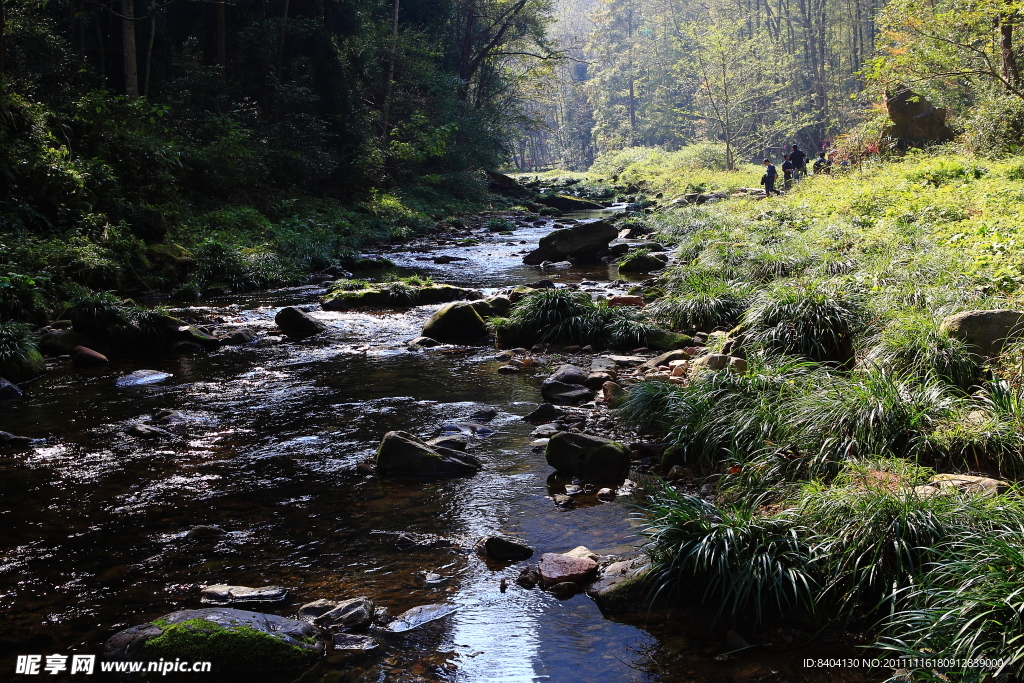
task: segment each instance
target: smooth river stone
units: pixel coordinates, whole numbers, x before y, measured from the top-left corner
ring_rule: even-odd
[[[168,373],[152,370],[138,370],[127,375],[117,378],[114,383],[116,387],[127,387],[152,384],[162,381],[171,377],[172,375]]]
[[[541,556],[540,571],[543,583],[548,586],[564,582],[579,582],[591,578],[597,570],[598,564],[592,559],[552,553],[546,553]]]
[[[269,586],[256,588],[218,584],[203,588],[201,602],[205,604],[225,605],[234,603],[255,602],[274,602],[283,600],[287,597],[288,589],[277,586]]]

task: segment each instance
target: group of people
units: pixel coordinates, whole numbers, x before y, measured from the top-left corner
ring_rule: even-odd
[[[794,143],[791,152],[784,155],[784,160],[782,165],[783,179],[783,187],[787,190],[791,188],[793,183],[808,173],[808,156]],[[762,178],[762,184],[765,188],[765,197],[769,196],[774,193],[780,196],[783,192],[775,187],[778,181],[778,170],[769,157],[762,160],[767,170]],[[822,151],[811,167],[814,175],[831,173],[832,160],[827,157],[826,152]]]

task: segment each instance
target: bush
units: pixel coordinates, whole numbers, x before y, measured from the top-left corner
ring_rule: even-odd
[[[681,277],[670,281],[670,295],[660,298],[645,309],[646,316],[655,321],[677,330],[690,330],[711,331],[717,328],[732,328],[744,312],[747,302],[745,285],[725,280],[708,271],[700,269],[685,269]]]
[[[790,511],[765,515],[755,504],[721,508],[696,497],[680,493],[667,486],[661,486],[654,493],[641,518],[646,527],[642,533],[648,538],[647,551],[652,561],[647,578],[653,596],[688,594],[691,587],[703,588],[705,601],[718,605],[719,611],[734,616],[745,609],[752,609],[759,620],[764,610],[781,613],[794,606],[801,606],[813,611],[818,584],[813,571],[815,556],[806,539],[810,534]]]
[[[75,299],[67,313],[67,318],[72,321],[74,330],[96,341],[104,342],[133,333],[133,326],[124,302],[111,292],[84,293]]]
[[[975,356],[969,352],[963,342],[948,335],[940,330],[941,321],[926,312],[917,313],[910,311],[893,320],[881,332],[874,347],[866,359],[890,372],[923,381],[932,376],[965,390],[974,385],[981,374],[981,368]]]
[[[963,131],[958,144],[968,154],[998,158],[1002,156],[1020,153],[1024,139],[1024,102],[1018,96],[998,94],[971,106],[969,117],[962,121]]]
[[[45,371],[45,363],[32,336],[30,328],[25,324],[9,321],[0,320],[0,376],[12,382],[21,382],[36,377]]]
[[[830,285],[817,283],[783,283],[760,293],[753,301],[743,317],[743,324],[748,332],[748,342],[781,352],[801,355],[814,361],[847,364],[853,361],[853,336],[864,328],[865,320],[864,311],[859,299]]]

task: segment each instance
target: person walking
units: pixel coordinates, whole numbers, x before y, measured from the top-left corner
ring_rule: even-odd
[[[788,154],[784,156],[784,161],[782,165],[782,168],[784,180],[784,190],[790,190],[792,186],[794,167],[791,157]]]
[[[789,155],[794,167],[794,180],[797,180],[806,173],[806,163],[807,157],[805,153],[799,149],[798,144],[792,144],[792,150]]]
[[[831,171],[831,162],[827,157],[824,151],[819,154],[819,158],[813,163],[813,172],[815,175],[822,174],[829,174]]]
[[[776,168],[771,162],[770,158],[765,158],[763,162],[766,168],[766,172],[762,179],[765,189],[765,197],[770,196],[773,192],[777,195],[782,195],[781,191],[775,189],[775,185],[778,173]]]

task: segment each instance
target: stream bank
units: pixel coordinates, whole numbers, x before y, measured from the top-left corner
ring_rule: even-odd
[[[499,374],[494,350],[480,347],[412,350],[407,346],[438,305],[399,311],[323,312],[315,309],[324,289],[314,286],[210,299],[176,313],[224,330],[247,326],[257,332],[256,342],[207,354],[116,359],[101,368],[73,371],[66,362],[34,384],[21,400],[4,404],[0,429],[36,439],[30,449],[0,456],[3,507],[8,529],[0,558],[4,619],[0,644],[10,662],[15,654],[96,653],[111,633],[176,610],[198,607],[203,585],[287,586],[287,600],[252,608],[287,616],[309,601],[366,595],[395,615],[417,605],[447,602],[460,608],[445,618],[390,638],[380,650],[357,662],[321,661],[307,672],[261,675],[261,680],[371,681],[458,680],[805,680],[812,673],[799,668],[800,657],[850,653],[841,633],[818,635],[791,624],[766,630],[714,620],[714,610],[706,607],[605,616],[585,594],[565,598],[515,585],[520,570],[546,552],[565,552],[582,544],[600,555],[633,555],[640,542],[632,515],[638,496],[621,496],[608,503],[587,495],[571,510],[553,504],[570,481],[553,476],[522,417],[537,407],[542,377],[563,362],[587,364],[590,357],[555,348],[535,354],[538,373]],[[553,225],[547,221],[506,235],[479,234],[473,246],[416,243],[380,253],[395,262],[394,275],[419,274],[488,293],[543,278],[609,293],[626,293],[618,272],[607,264],[542,272],[520,260]],[[360,467],[374,452],[383,434],[397,429],[430,439],[445,425],[489,409],[497,412],[487,425],[495,433],[473,439],[469,451],[483,462],[484,470],[469,478],[425,480],[377,476]],[[493,533],[516,537],[538,551],[530,562],[487,564],[472,551],[476,540]],[[273,318],[283,306],[309,307],[328,330],[298,343],[276,334]],[[160,410],[178,411],[164,438],[152,441],[127,434],[134,424],[151,421]],[[115,388],[114,379],[144,367],[170,375],[161,383]],[[729,654],[732,629],[756,646],[744,654]],[[423,584],[423,571],[443,576],[444,584]],[[814,672],[814,680],[831,680],[832,672]],[[443,255],[466,260],[436,263]]]

